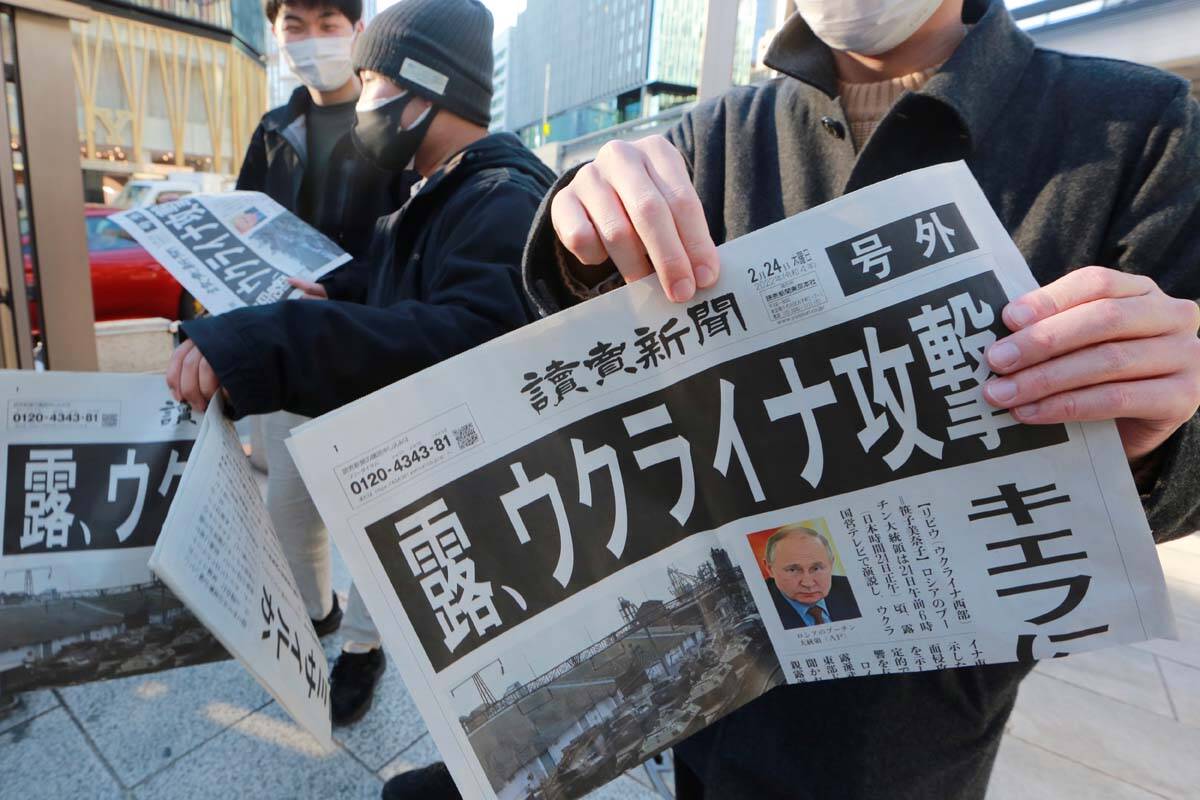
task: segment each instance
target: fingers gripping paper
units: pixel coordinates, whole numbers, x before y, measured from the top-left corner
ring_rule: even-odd
[[[721,281],[682,306],[668,303],[654,278],[614,291],[401,381],[295,431],[290,446],[303,476],[464,797],[579,797],[783,682],[798,683],[1036,659],[1173,634],[1173,624],[1152,539],[1113,424],[1026,426],[983,401],[987,346],[1004,334],[1003,305],[1037,284],[963,163],[928,168],[856,192],[720,247]]]

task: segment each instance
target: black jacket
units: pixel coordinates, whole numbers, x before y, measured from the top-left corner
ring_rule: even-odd
[[[393,172],[379,169],[356,152],[348,132],[335,146],[329,166],[327,185],[335,195],[325,197],[317,212],[317,218],[304,220],[335,242],[356,260],[334,271],[321,281],[332,298],[362,301],[369,277],[362,271],[377,219],[399,209],[408,198],[410,188],[419,176],[412,172]],[[302,86],[297,88],[287,103],[265,114],[251,139],[237,182],[237,190],[264,192],[294,214],[297,210],[307,158],[307,114],[313,103],[308,90]]]
[[[1150,67],[1041,50],[1018,28],[1000,0],[966,0],[963,18],[973,26],[954,54],[920,91],[903,95],[857,154],[839,101],[832,54],[795,15],[774,40],[766,61],[785,76],[766,84],[738,88],[689,112],[669,137],[683,153],[718,245],[879,180],[937,163],[964,159],[1040,282],[1047,283],[1078,267],[1096,264],[1149,275],[1172,295],[1200,299],[1200,111],[1183,80]],[[676,758],[705,782],[705,798],[983,799],[1006,720],[1030,664],[997,665],[820,682],[777,688],[675,747]],[[1157,541],[1200,528],[1200,419],[1194,418],[1164,445],[1158,480],[1142,500]],[[589,294],[573,276],[587,273],[557,244],[546,199],[529,243],[523,269],[527,289],[542,313],[551,313]]]
[[[238,416],[284,410],[315,417],[527,323],[531,314],[521,292],[519,270],[522,251],[535,211],[555,176],[511,134],[495,134],[468,147],[427,180],[403,208],[380,221],[367,261],[370,280],[362,304],[342,301],[289,300],[265,306],[238,309],[215,317],[185,322],[184,329],[211,364],[231,398],[231,414]]]
[[[834,574],[831,578],[831,585],[829,593],[824,600],[828,611],[828,622],[834,622],[861,618],[861,614],[848,578]],[[780,591],[774,579],[767,579],[767,585],[783,628],[789,630],[807,627],[807,623],[796,609]]]
[[[964,159],[1041,285],[1081,266],[1099,265],[1151,276],[1169,295],[1200,300],[1200,109],[1183,79],[1148,66],[1041,50],[1017,26],[1001,2],[966,0],[964,17],[975,24],[954,54],[920,91],[903,95],[856,155],[840,100],[831,53],[794,14],[767,52],[767,63],[788,76],[765,84],[740,88],[688,112],[668,137],[685,156],[716,244],[736,238],[854,190],[920,167]],[[1183,536],[1200,527],[1200,415],[1163,445],[1160,476],[1144,504],[1157,542]],[[547,200],[537,220],[523,267],[527,291],[543,315],[571,304],[587,291],[570,278],[581,271],[554,237]],[[556,188],[570,181],[570,172],[561,177]],[[609,279],[599,289],[620,283]]]

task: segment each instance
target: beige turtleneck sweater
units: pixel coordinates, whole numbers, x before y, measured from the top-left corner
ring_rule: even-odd
[[[919,91],[941,65],[899,77],[871,83],[853,83],[838,81],[840,97],[850,128],[853,142],[856,150],[860,149],[886,114],[905,91]]]

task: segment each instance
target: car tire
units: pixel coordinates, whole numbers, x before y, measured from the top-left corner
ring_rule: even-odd
[[[186,290],[182,290],[179,300],[177,320],[182,321],[186,321],[198,318],[208,314],[207,310]]]

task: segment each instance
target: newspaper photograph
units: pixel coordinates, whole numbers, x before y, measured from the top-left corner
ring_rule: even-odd
[[[117,213],[111,217],[176,278],[212,315],[238,308],[272,303],[292,295],[289,277],[313,281],[352,259],[333,242],[263,193],[238,191],[218,194],[193,194],[172,202]]]
[[[573,798],[582,796],[777,685],[1048,658],[1175,634],[1163,574],[1114,424],[1027,425],[985,403],[986,347],[1007,333],[1000,312],[1037,283],[964,163],[921,169],[850,194],[719,247],[722,279],[686,304],[670,304],[653,277],[598,297],[412,376],[294,430],[288,443],[296,463],[462,794],[469,798]]]
[[[277,537],[251,467],[232,422],[225,417],[219,394],[205,413],[189,461],[149,563],[151,569],[305,730],[328,750],[332,748],[327,661]]]
[[[174,401],[160,376],[0,370],[0,400],[3,404],[2,511],[4,526],[0,546],[0,687],[4,694],[126,676],[229,658],[224,649],[150,570],[147,563],[192,452],[200,424],[188,405]]]

